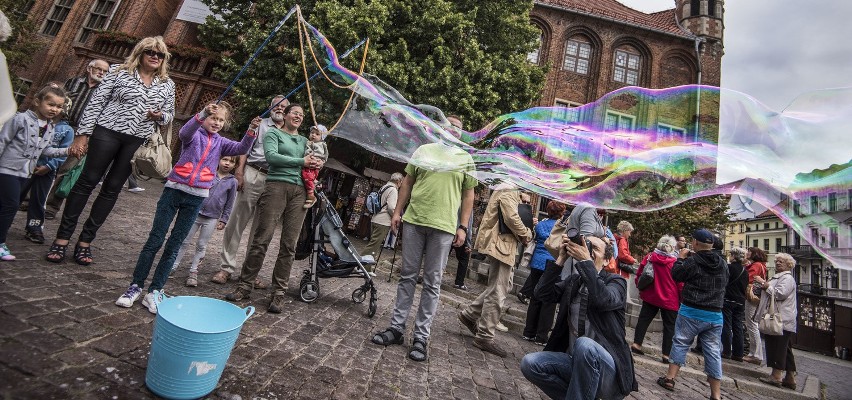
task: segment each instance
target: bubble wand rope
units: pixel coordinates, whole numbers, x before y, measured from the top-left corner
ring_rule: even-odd
[[[222,94],[216,99],[216,104],[220,103],[233,87],[256,57],[272,38],[281,28],[286,21],[295,13],[297,6],[293,6],[288,12],[279,22],[275,28],[270,33],[249,59],[244,65]]]
[[[259,116],[264,119],[270,112],[282,102],[287,99],[295,93],[305,87],[306,83],[302,82],[300,85],[293,89],[288,93],[280,100],[267,109]],[[345,58],[352,52],[366,43],[367,39],[365,38],[342,54],[340,58]],[[312,75],[309,79],[309,81],[312,81],[320,75],[321,71],[318,71]],[[328,65],[322,69],[328,69],[329,67]]]

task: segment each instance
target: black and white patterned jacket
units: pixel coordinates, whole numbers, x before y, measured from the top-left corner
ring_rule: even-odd
[[[137,71],[130,73],[124,70],[119,70],[119,65],[111,65],[109,71],[91,97],[80,119],[77,134],[82,135],[91,135],[96,125],[132,136],[143,138],[147,138],[155,132],[155,121],[146,120],[148,111],[161,110],[164,120],[156,122],[162,125],[168,124],[174,118],[175,98],[175,83],[170,79],[154,78],[150,87],[146,87],[142,82]]]

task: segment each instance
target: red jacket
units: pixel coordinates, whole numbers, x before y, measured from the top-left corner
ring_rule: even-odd
[[[761,276],[765,281],[767,278],[767,268],[763,262],[753,262],[747,267],[748,277],[748,283],[752,284],[755,276]]]
[[[644,290],[640,291],[640,297],[643,301],[658,307],[668,310],[677,311],[679,308],[681,290],[685,284],[674,281],[671,272],[676,257],[662,254],[658,252],[652,252],[643,258],[634,281],[638,284],[638,279],[649,261],[653,266],[654,272],[654,279],[653,284]]]

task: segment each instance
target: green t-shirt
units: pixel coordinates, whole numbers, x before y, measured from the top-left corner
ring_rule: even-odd
[[[455,234],[458,224],[458,213],[461,203],[462,191],[476,187],[477,182],[469,173],[474,171],[473,160],[469,154],[458,148],[438,143],[430,143],[417,148],[404,171],[415,179],[408,206],[402,219],[409,223],[433,228],[450,233]],[[454,169],[450,171],[434,171],[426,168],[445,169]]]
[[[274,127],[269,129],[263,139],[263,146],[266,160],[269,165],[269,171],[266,181],[276,181],[289,183],[297,185],[304,185],[301,176],[301,171],[304,165],[304,159],[307,140],[304,136],[298,135],[292,135]]]

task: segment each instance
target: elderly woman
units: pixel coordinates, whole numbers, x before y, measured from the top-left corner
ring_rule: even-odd
[[[769,309],[770,297],[774,296],[777,309],[780,314],[783,325],[782,335],[769,335],[760,333],[765,345],[765,353],[767,366],[773,369],[770,376],[758,378],[763,382],[778,387],[784,387],[795,390],[796,386],[795,376],[796,370],[791,338],[796,333],[797,325],[797,298],[796,291],[797,285],[791,271],[795,266],[795,261],[789,254],[780,253],[775,256],[776,274],[767,281],[758,275],[754,280],[754,287],[761,292],[761,296],[757,311],[751,319],[756,322],[763,318]],[[782,372],[786,375],[781,379]]]
[[[619,274],[626,279],[629,278],[630,272],[634,272],[633,267],[637,262],[635,258],[631,255],[628,241],[631,236],[634,229],[631,223],[627,221],[621,221],[617,224],[615,237],[617,244],[617,255],[616,259],[619,267]]]
[[[645,268],[653,268],[654,279],[652,284],[640,292],[640,297],[643,301],[635,330],[633,343],[630,348],[634,353],[643,354],[642,345],[648,327],[659,311],[662,317],[663,327],[662,362],[668,363],[674,335],[674,329],[679,307],[680,293],[684,284],[675,282],[671,273],[672,268],[677,258],[676,248],[677,242],[673,236],[666,235],[660,238],[654,251],[644,257],[636,274],[636,285]]]
[[[93,260],[90,245],[113,208],[124,183],[131,174],[130,162],[139,146],[156,131],[158,125],[166,125],[173,120],[175,103],[175,84],[168,76],[168,62],[170,55],[162,36],[142,38],[122,64],[112,66],[92,95],[79,121],[77,136],[69,149],[69,155],[89,154],[81,174],[68,197],[57,235],[46,257],[48,261],[58,263],[64,260],[67,247],[81,215],[95,186],[103,179],[103,184],[81,232],[74,250],[74,260],[81,265],[90,265]]]
[[[554,259],[544,246],[544,242],[548,239],[555,224],[562,216],[566,209],[566,205],[557,201],[552,200],[547,203],[546,210],[548,217],[538,222],[534,228],[534,234],[535,248],[530,261],[530,273],[523,287],[519,292],[518,296],[530,299],[522,339],[532,341],[539,345],[545,345],[548,339],[548,334],[552,326],[556,308],[556,303],[544,303],[534,296],[534,290],[544,272],[547,261]]]
[[[258,200],[253,229],[254,233],[241,272],[240,281],[235,291],[224,296],[228,301],[241,301],[248,298],[253,288],[275,230],[277,225],[281,224],[280,244],[278,256],[274,266],[272,285],[274,292],[268,311],[272,313],[282,313],[285,300],[285,295],[295,254],[296,243],[307,211],[303,206],[307,196],[302,180],[301,171],[303,167],[320,169],[324,164],[321,159],[305,154],[307,138],[297,133],[304,117],[304,110],[300,105],[290,104],[284,110],[284,124],[281,129],[270,128],[263,140],[263,146],[266,159],[270,166],[263,192]]]
[[[745,293],[748,282],[748,275],[743,264],[747,252],[741,247],[735,247],[730,250],[730,256],[728,270],[729,279],[726,287],[725,300],[723,307],[722,357],[732,359],[736,361],[743,361],[744,350],[743,333],[745,298]]]

